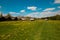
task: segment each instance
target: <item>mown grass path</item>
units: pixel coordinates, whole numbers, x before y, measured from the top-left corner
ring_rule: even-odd
[[[60,21],[59,20],[53,21],[55,20],[44,21],[46,20],[37,20],[35,21],[10,21],[0,22],[0,40],[60,40]]]

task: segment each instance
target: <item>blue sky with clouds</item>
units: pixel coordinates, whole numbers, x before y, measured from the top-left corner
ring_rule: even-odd
[[[58,13],[59,15],[60,11],[59,13],[60,9],[60,0],[0,0],[0,13],[1,11],[4,15],[5,14],[9,13],[14,16],[21,16],[21,15],[35,17],[47,17],[47,15],[50,16],[52,16]]]

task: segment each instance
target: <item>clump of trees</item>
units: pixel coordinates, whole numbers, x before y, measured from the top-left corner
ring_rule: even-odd
[[[51,17],[39,18],[41,19],[37,18],[34,18],[34,19],[30,17],[19,17],[21,18],[17,17],[14,17],[9,14],[9,13],[5,16],[4,17],[2,13],[0,13],[0,21],[13,21],[14,19],[14,21],[18,20],[22,20],[22,18],[26,18],[26,20],[38,20],[43,19],[54,20],[60,20],[60,15],[51,16]]]
[[[5,17],[4,18],[1,12],[0,17],[0,21],[5,21],[6,20]]]
[[[12,20],[11,17],[10,13],[9,15],[8,13],[6,17],[5,17],[8,21],[11,20]]]
[[[60,20],[60,15],[54,15],[56,16],[46,17],[46,18],[50,20]]]
[[[4,17],[2,13],[0,13],[0,21],[7,21],[18,20],[18,18],[16,17],[12,17],[9,13],[5,16]],[[12,19],[13,18],[15,19]]]

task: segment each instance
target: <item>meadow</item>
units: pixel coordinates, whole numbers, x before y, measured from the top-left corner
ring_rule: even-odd
[[[0,22],[0,40],[60,40],[60,21],[58,20],[51,20],[45,21],[47,20],[37,20],[33,21],[6,21]]]

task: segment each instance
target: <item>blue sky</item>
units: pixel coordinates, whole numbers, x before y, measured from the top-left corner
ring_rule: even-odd
[[[55,15],[57,13],[59,14],[59,11],[60,11],[60,0],[0,0],[0,12],[2,12],[3,14],[7,14],[10,13],[11,15],[13,15],[13,16],[21,16],[22,14],[23,16],[31,16],[31,17],[43,17],[43,16],[46,17],[47,15],[52,16]],[[51,13],[53,13],[51,14]],[[52,15],[52,14],[54,14]],[[47,14],[46,14],[47,13]],[[50,14],[49,14],[50,13]]]

